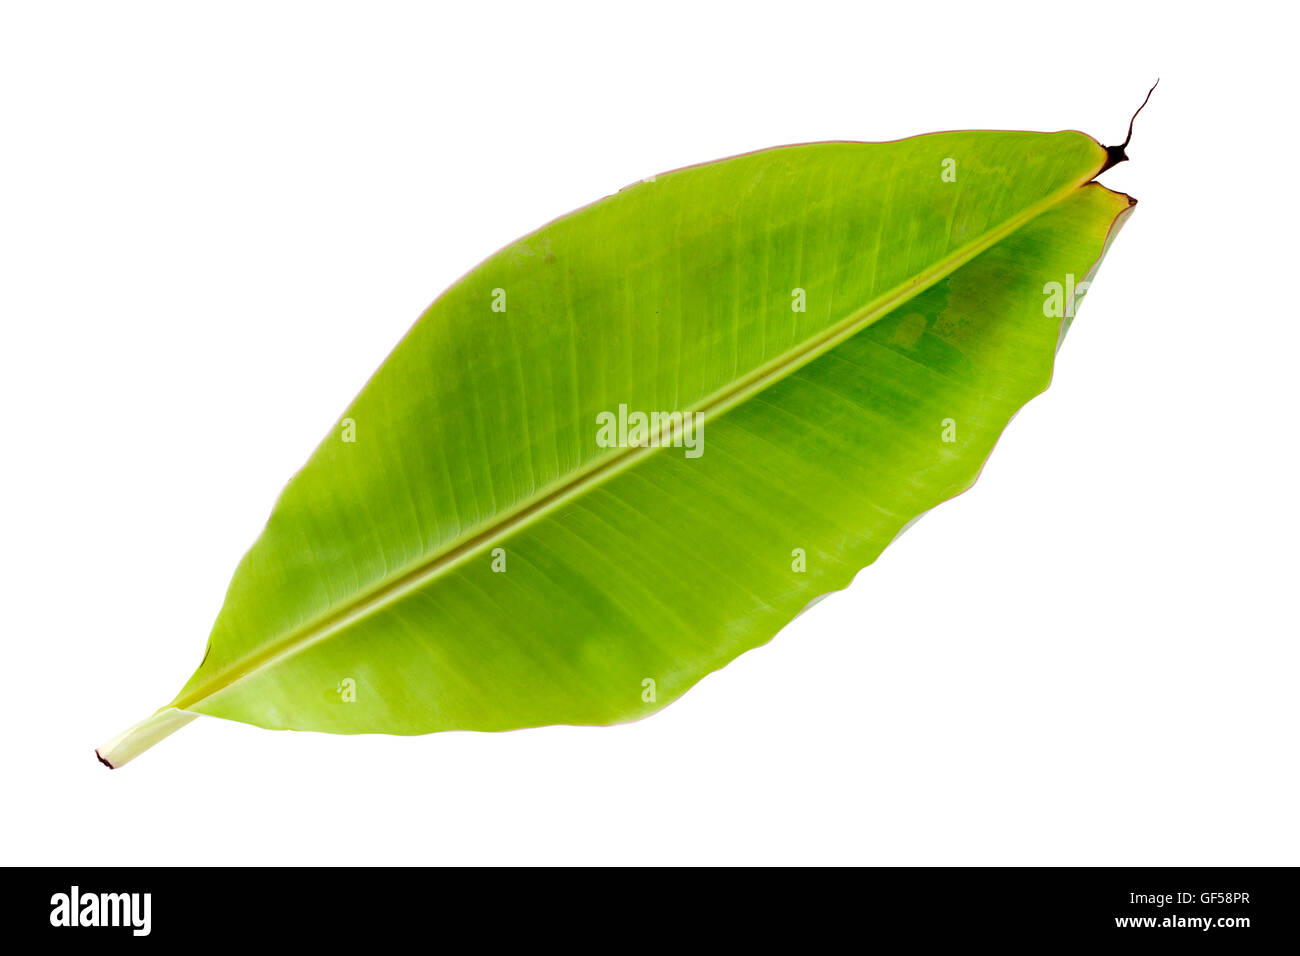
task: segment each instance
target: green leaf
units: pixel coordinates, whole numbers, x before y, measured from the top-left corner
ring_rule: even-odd
[[[605,724],[641,718],[672,701],[708,673],[768,639],[818,596],[843,587],[919,514],[970,486],[1009,417],[1049,383],[1054,355],[1081,291],[1132,201],[1091,181],[1107,164],[1107,151],[1085,134],[969,131],[933,134],[890,143],[824,143],[777,148],[662,174],[555,221],[487,259],[430,306],[283,491],[261,536],[238,565],[200,667],[171,704],[100,749],[103,761],[117,767],[199,713],[280,729],[418,734],[451,729],[499,730],[555,723]],[[654,432],[655,445],[608,447],[609,425],[637,413],[687,412]]]

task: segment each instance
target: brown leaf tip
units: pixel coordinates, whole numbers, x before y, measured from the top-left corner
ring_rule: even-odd
[[[1127,161],[1129,158],[1126,153],[1126,148],[1131,140],[1134,123],[1137,116],[1149,101],[1154,90],[1158,86],[1159,78],[1149,91],[1142,103],[1131,117],[1126,137],[1122,144],[1115,146],[1106,146],[1107,160],[1099,173],[1111,168],[1121,162]]]

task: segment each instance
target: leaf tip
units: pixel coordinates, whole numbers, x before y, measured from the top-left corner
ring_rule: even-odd
[[[1159,82],[1158,78],[1149,90],[1141,105],[1137,109],[1131,117],[1126,137],[1122,144],[1104,147],[1108,159],[1099,172],[1103,172],[1129,159],[1126,152],[1126,148],[1130,143],[1133,131],[1134,122],[1137,116],[1147,104]]]

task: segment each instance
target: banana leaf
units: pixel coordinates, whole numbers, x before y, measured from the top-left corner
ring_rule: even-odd
[[[489,258],[436,299],[339,418],[280,496],[261,535],[239,563],[197,671],[169,704],[97,750],[101,761],[116,768],[201,713],[276,729],[413,735],[455,729],[495,731],[549,724],[611,724],[645,717],[679,697],[704,676],[769,639],[820,595],[843,588],[919,515],[970,486],[1009,418],[1050,382],[1054,356],[1109,242],[1135,202],[1092,181],[1123,155],[1079,132],[958,131],[882,143],[829,142],[773,148],[655,176],[552,222]]]

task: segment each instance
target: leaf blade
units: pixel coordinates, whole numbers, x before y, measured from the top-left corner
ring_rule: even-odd
[[[173,706],[273,727],[414,733],[453,728],[498,729],[552,722],[605,723],[634,718],[670,701],[711,670],[768,638],[816,594],[841,587],[909,521],[962,483],[947,475],[928,475],[936,494],[902,501],[892,530],[861,509],[848,524],[873,527],[869,545],[817,550],[819,570],[795,582],[773,567],[737,572],[717,542],[742,538],[746,519],[764,530],[750,544],[794,538],[793,530],[728,510],[716,487],[771,492],[773,477],[751,463],[728,471],[713,458],[744,462],[760,452],[797,471],[805,457],[845,455],[838,433],[878,446],[891,417],[855,396],[876,432],[852,432],[851,413],[820,437],[800,438],[781,416],[808,419],[816,400],[848,402],[855,374],[879,383],[919,362],[880,345],[880,334],[954,354],[932,359],[948,379],[962,372],[960,345],[930,332],[931,321],[961,317],[944,303],[953,292],[969,297],[1010,273],[1030,225],[1066,217],[1065,225],[1031,243],[1034,257],[1053,241],[1083,275],[1129,201],[1085,184],[1105,160],[1104,150],[1082,134],[960,134],[888,144],[821,144],[836,161],[799,179],[787,154],[738,170],[714,163],[632,188],[507,247],[438,300],[349,409],[361,436],[352,449],[329,437],[282,495],[263,536],[241,563],[204,663]],[[711,395],[708,453],[687,469],[665,449],[622,454],[613,467],[581,439],[594,410],[625,394],[648,410],[692,408]],[[878,160],[887,196],[843,197],[798,211],[815,184],[835,180],[881,146],[907,150],[916,172],[930,165],[933,182],[899,185],[899,161]],[[447,395],[469,396],[459,425],[396,448],[380,439],[361,457],[367,426],[391,421],[407,426],[448,410]],[[958,173],[997,181],[927,206],[919,223],[897,211],[940,189],[939,153],[964,154]],[[498,287],[510,302],[497,329],[501,353],[475,365],[489,333],[464,321]],[[1060,332],[1020,325],[1016,335],[1032,332],[1039,378],[1014,378],[1020,403],[1041,388]],[[846,532],[785,488],[780,507],[822,542]],[[772,292],[794,278],[825,311],[784,319]],[[666,532],[614,485],[660,503],[657,515],[682,506],[691,520]],[[897,439],[883,458],[938,469],[915,436]],[[326,691],[304,698],[301,688],[331,688],[348,674],[357,684],[357,704],[342,705]],[[843,481],[817,472],[813,500],[845,504]],[[480,558],[488,543],[504,542],[514,564],[496,576]],[[433,555],[438,573],[393,591],[394,567],[429,567]],[[417,370],[435,354],[447,389],[422,390]],[[912,294],[935,310],[919,333],[906,322]],[[653,188],[689,175],[688,201],[670,202]],[[492,518],[521,500],[526,520],[493,529]],[[686,315],[708,316],[700,343],[685,343]],[[874,234],[874,262],[850,275],[858,247]],[[670,567],[674,546],[700,558],[684,576]],[[371,608],[355,597],[378,579],[391,589]],[[653,228],[615,243],[616,233],[645,220],[654,208]],[[633,295],[625,276],[628,261],[645,261]],[[606,349],[585,355],[602,329],[617,329]],[[499,436],[472,435],[466,423],[496,422]],[[1058,231],[1083,230],[1084,246],[1068,248]],[[762,273],[761,295],[738,286],[741,278]],[[774,250],[792,248],[797,265],[774,263]],[[525,639],[510,623],[521,611],[532,624]],[[378,510],[385,540],[367,550]],[[646,677],[661,689],[652,703],[640,699]],[[982,460],[979,445],[956,457],[963,466]],[[662,598],[665,590],[692,602],[689,612]],[[534,370],[523,363],[529,352],[552,357]],[[600,472],[594,484],[573,480],[584,467]],[[1015,336],[993,328],[997,344],[1011,349]],[[701,590],[692,583],[704,575],[725,585]],[[784,438],[765,446],[761,422]],[[611,581],[638,599],[630,604],[608,588]],[[506,384],[518,385],[523,400],[512,406]],[[710,512],[728,516],[725,529],[710,524]],[[268,615],[286,581],[288,600]],[[1002,425],[979,434],[989,447]],[[881,407],[897,411],[906,389]],[[560,593],[577,597],[557,610]]]

